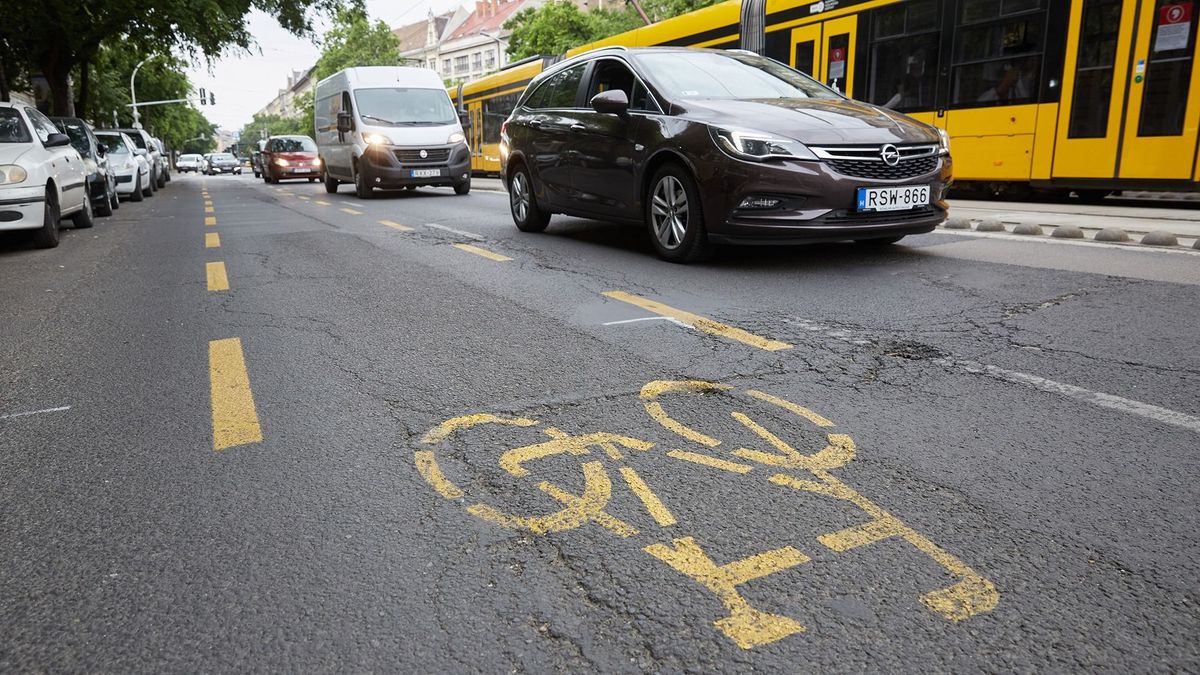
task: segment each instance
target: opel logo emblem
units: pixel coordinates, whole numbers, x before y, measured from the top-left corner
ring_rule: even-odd
[[[422,149],[421,151],[420,149],[419,156],[423,159],[424,159],[428,157],[428,153],[426,150]]]
[[[880,153],[882,160],[889,166],[896,166],[900,160],[900,152],[894,145],[889,144],[882,146]]]

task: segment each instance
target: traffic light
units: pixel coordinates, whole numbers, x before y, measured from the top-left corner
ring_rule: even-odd
[[[209,105],[215,105],[215,94],[211,92],[209,92]]]
[[[200,104],[205,106],[206,102],[206,91],[204,88],[200,88],[199,93]]]

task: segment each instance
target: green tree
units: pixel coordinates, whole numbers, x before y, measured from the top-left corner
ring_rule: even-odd
[[[372,23],[360,6],[353,6],[339,11],[335,14],[330,30],[322,38],[322,52],[312,77],[316,82],[340,70],[350,67],[380,65],[397,65],[400,60],[400,42],[385,22],[378,20]]]
[[[4,18],[0,22],[0,44],[6,52],[27,55],[31,69],[39,71],[47,78],[52,97],[52,112],[61,115],[74,114],[74,104],[70,95],[70,76],[82,64],[90,64],[105,40],[114,38],[136,43],[149,53],[178,53],[188,56],[203,55],[211,60],[230,48],[249,49],[253,41],[245,18],[251,9],[258,9],[273,15],[286,30],[298,35],[309,34],[312,28],[310,8],[330,13],[356,0],[154,0],[151,5],[134,0],[24,0],[4,3]],[[80,68],[79,99],[86,104],[91,92],[90,67]]]

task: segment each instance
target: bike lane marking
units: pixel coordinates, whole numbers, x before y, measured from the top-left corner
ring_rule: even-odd
[[[784,342],[762,337],[749,332],[711,319],[652,300],[622,291],[607,291],[601,294],[609,298],[634,305],[652,313],[679,321],[697,330],[716,336],[731,339],[767,351],[777,351],[790,349],[794,346]]]

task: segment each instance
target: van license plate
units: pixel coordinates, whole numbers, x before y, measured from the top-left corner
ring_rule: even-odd
[[[906,210],[928,205],[930,201],[930,187],[926,185],[911,186],[876,188],[858,188],[857,193],[857,211],[885,211]]]
[[[441,172],[439,169],[415,169],[411,171],[411,177],[415,178],[432,177],[440,176]]]

